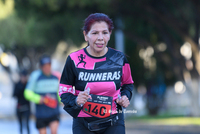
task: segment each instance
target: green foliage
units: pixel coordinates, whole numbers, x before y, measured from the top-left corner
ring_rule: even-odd
[[[1,21],[0,22],[0,26],[1,28],[0,33],[1,37],[0,35],[1,44],[2,43],[7,46],[11,46],[16,44],[19,45],[32,46],[44,44],[47,42],[45,37],[49,35],[48,34],[49,30],[48,31],[49,26],[48,23],[42,22],[36,22],[36,20],[34,17],[30,17],[30,18],[26,20],[22,20],[18,18],[17,18],[15,14],[13,14],[13,15]]]
[[[23,21],[17,18],[13,15],[5,19],[0,21],[0,26],[1,28],[0,33],[1,37],[0,35],[1,44],[2,43],[6,45],[10,45],[16,42],[22,42],[23,38],[22,40],[22,34],[24,31]]]

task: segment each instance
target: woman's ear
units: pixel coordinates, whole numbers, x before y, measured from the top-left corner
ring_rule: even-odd
[[[88,39],[87,41],[87,35],[85,31],[83,31],[84,38],[87,43]]]

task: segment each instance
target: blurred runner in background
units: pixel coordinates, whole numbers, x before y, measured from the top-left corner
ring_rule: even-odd
[[[46,134],[47,132],[46,127],[50,127],[51,133],[52,134],[57,134],[58,124],[59,126],[60,114],[59,107],[58,92],[59,80],[58,76],[54,75],[51,70],[51,60],[50,56],[46,55],[43,55],[40,59],[40,69],[35,71],[31,73],[29,80],[24,93],[25,98],[35,103],[36,105],[36,110],[35,114],[36,120],[36,127],[39,131],[40,134]]]
[[[28,78],[28,74],[26,70],[22,70],[20,73],[20,78],[19,82],[15,84],[14,89],[13,96],[16,97],[17,101],[16,112],[17,116],[20,126],[20,134],[22,134],[23,127],[26,127],[27,131],[28,134],[30,134],[29,124],[30,112],[31,111],[30,108],[30,102],[25,99],[23,93],[24,95],[24,91],[27,83]],[[24,122],[25,119],[25,124]],[[24,125],[26,126],[23,126]]]

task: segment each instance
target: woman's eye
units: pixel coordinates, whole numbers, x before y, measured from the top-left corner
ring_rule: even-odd
[[[108,32],[103,32],[103,34],[108,34]]]
[[[94,34],[98,34],[96,33],[91,33]]]

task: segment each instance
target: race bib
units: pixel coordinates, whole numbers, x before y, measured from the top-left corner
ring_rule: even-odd
[[[83,106],[83,111],[88,114],[92,116],[101,118],[105,118],[111,115],[112,104],[112,100],[113,98],[109,96],[107,96],[95,95],[91,94],[92,99],[88,99],[86,103]]]

